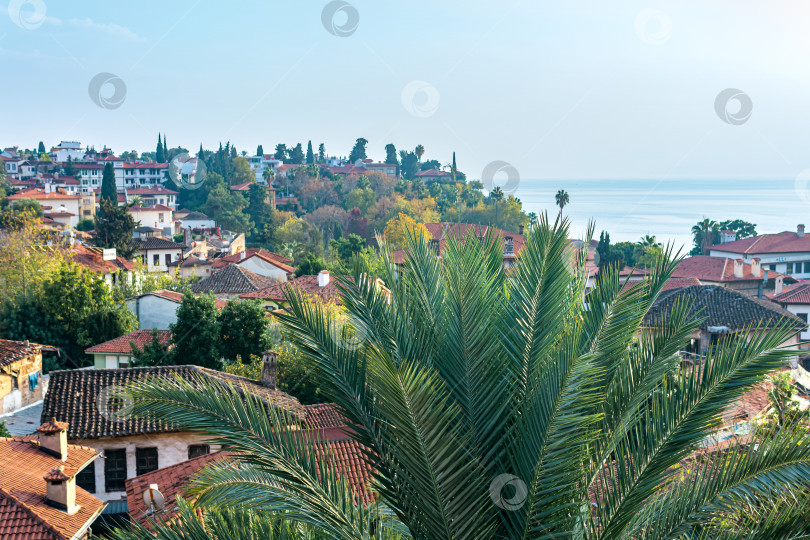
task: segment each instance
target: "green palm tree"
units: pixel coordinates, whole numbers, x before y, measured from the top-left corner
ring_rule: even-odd
[[[556,193],[555,198],[557,206],[560,208],[560,213],[562,213],[564,206],[568,204],[570,200],[567,192],[561,189]]]
[[[692,255],[703,254],[708,254],[709,247],[714,244],[719,233],[720,228],[718,223],[705,217],[704,219],[693,226],[691,230],[694,240],[694,248],[692,251]]]
[[[339,278],[345,322],[341,327],[326,308],[292,292],[288,315],[280,316],[287,334],[314,373],[322,394],[335,403],[354,430],[348,435],[366,448],[365,458],[374,471],[375,504],[358,506],[299,430],[288,430],[289,420],[236,389],[179,380],[146,380],[129,388],[131,413],[171,422],[178,430],[194,430],[233,451],[234,464],[213,464],[194,481],[187,495],[198,498],[194,504],[214,513],[239,510],[300,523],[330,538],[509,538],[624,539],[713,538],[725,519],[748,507],[751,523],[735,537],[757,537],[793,525],[808,533],[804,512],[787,512],[775,521],[767,506],[773,496],[797,499],[804,510],[808,505],[803,491],[810,477],[810,438],[798,431],[767,439],[760,436],[746,447],[732,440],[729,449],[703,460],[692,452],[717,428],[724,410],[769,373],[783,366],[791,353],[778,347],[795,332],[787,323],[776,323],[765,332],[753,330],[746,342],[730,337],[719,340],[700,368],[681,369],[677,355],[702,322],[685,302],[677,302],[667,318],[642,325],[645,315],[676,267],[662,259],[642,284],[625,290],[617,272],[606,266],[587,298],[589,309],[582,309],[585,287],[584,254],[570,253],[567,219],[550,224],[544,215],[527,237],[516,266],[504,272],[500,239],[493,234],[456,241],[449,235],[440,260],[427,242],[410,236],[404,271],[396,274],[389,254],[383,249],[388,293],[383,295],[358,262],[351,278]],[[204,538],[190,532],[184,538]]]
[[[655,235],[646,235],[640,238],[639,244],[643,249],[660,246],[656,239]]]
[[[498,202],[503,201],[505,196],[502,190],[499,186],[495,186],[491,191],[489,195],[489,199],[494,203],[495,211],[495,220],[494,225],[497,229],[498,225]]]
[[[528,215],[529,221],[529,229],[533,229],[535,226],[537,222],[538,217],[536,213],[531,211]]]
[[[421,159],[425,152],[425,149],[423,145],[420,144],[415,147],[414,154],[415,154],[420,165],[421,165]]]

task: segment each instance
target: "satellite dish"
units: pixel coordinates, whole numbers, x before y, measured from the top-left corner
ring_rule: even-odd
[[[144,503],[147,508],[147,513],[151,514],[164,510],[165,500],[163,494],[158,489],[158,484],[150,484],[149,488],[144,491],[143,496]]]

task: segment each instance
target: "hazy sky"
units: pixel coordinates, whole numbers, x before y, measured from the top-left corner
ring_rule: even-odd
[[[669,2],[409,1],[353,0],[343,7],[322,1],[268,2],[219,2],[180,0],[156,2],[74,2],[6,0],[0,15],[0,58],[3,68],[0,144],[30,147],[42,139],[48,147],[64,139],[121,150],[153,150],[159,131],[168,133],[169,146],[214,148],[222,140],[253,153],[260,142],[268,152],[278,143],[324,142],[329,154],[347,155],[355,138],[368,138],[370,157],[382,159],[386,142],[408,150],[421,142],[427,156],[448,163],[456,150],[459,168],[475,179],[489,162],[500,160],[513,164],[523,178],[650,178],[665,182],[684,177],[735,177],[792,178],[810,166],[810,33],[807,28],[810,4],[803,1],[758,2],[681,0]],[[726,88],[737,88],[751,99],[751,117],[726,123],[716,114],[715,98]],[[123,101],[98,107],[87,91],[97,73],[112,73],[127,85]],[[338,10],[328,28],[324,24],[324,7]],[[114,86],[102,86],[102,98],[113,98]],[[741,105],[733,99],[726,110],[734,116]]]

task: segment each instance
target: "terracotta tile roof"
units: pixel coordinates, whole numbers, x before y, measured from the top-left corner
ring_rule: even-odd
[[[136,205],[129,208],[129,212],[154,211],[172,211],[173,213],[173,208],[165,205],[155,204],[151,206],[144,206]]]
[[[668,291],[685,287],[694,286],[700,286],[701,284],[697,278],[675,278],[673,277],[663,284],[662,291]],[[639,284],[645,278],[641,277],[637,278],[635,273],[632,278],[627,279],[623,287],[622,291],[625,291]]]
[[[68,428],[68,424],[65,422],[59,422],[54,418],[49,421],[44,423],[35,430],[40,433],[49,434],[60,433],[58,432],[64,431]]]
[[[772,327],[783,318],[790,320],[798,328],[803,328],[807,325],[794,315],[771,301],[751,296],[719,286],[703,285],[679,288],[662,293],[645,316],[644,321],[645,325],[652,325],[666,319],[676,301],[680,299],[691,301],[690,313],[703,319],[699,327],[705,331],[710,327],[727,327],[733,331],[760,324],[764,327]]]
[[[93,272],[110,273],[114,273],[120,270],[129,271],[135,270],[135,263],[119,255],[117,255],[115,260],[104,261],[102,257],[102,248],[93,248],[87,247],[81,244],[76,244],[71,250],[71,259],[76,263],[88,269]]]
[[[255,291],[241,294],[239,298],[248,299],[258,299],[279,302],[285,302],[289,293],[295,288],[308,296],[318,298],[320,301],[328,303],[341,303],[341,298],[335,281],[332,277],[326,286],[322,287],[318,285],[318,275],[304,275],[284,283],[277,284]]]
[[[421,177],[430,177],[439,176],[443,177],[446,176],[450,176],[450,174],[446,172],[437,170],[438,169],[433,168],[417,173],[416,176]]]
[[[733,404],[727,407],[723,414],[723,418],[729,423],[742,420],[751,420],[758,416],[770,408],[771,404],[768,394],[771,384],[766,381],[762,381],[745,394]]]
[[[191,290],[196,293],[235,294],[256,291],[271,286],[275,281],[255,273],[238,265],[234,264],[226,267],[192,285]]]
[[[159,422],[138,418],[118,418],[113,414],[107,413],[108,409],[100,404],[104,404],[105,396],[112,398],[109,388],[119,388],[145,377],[169,377],[178,376],[190,381],[201,377],[215,384],[231,384],[240,391],[245,390],[258,397],[268,404],[282,409],[303,420],[306,412],[297,399],[277,389],[270,389],[253,380],[197,366],[182,365],[140,368],[72,370],[51,372],[49,386],[43,405],[42,418],[55,418],[69,423],[68,438],[72,440],[81,439],[90,439],[141,434],[175,432],[173,427]]]
[[[64,466],[60,465],[59,467],[52,469],[42,478],[47,481],[65,481],[70,479],[71,477],[64,473]]]
[[[761,269],[759,277],[753,274],[751,264],[743,262],[742,276],[738,277],[734,275],[735,260],[730,258],[701,255],[684,258],[673,273],[673,277],[694,277],[704,282],[712,282],[716,283],[742,281],[760,281],[764,279],[764,273],[765,269]],[[768,274],[769,281],[781,276],[785,279],[792,280],[791,276],[785,276],[769,269]]]
[[[75,513],[70,514],[46,504],[46,483],[44,479],[53,470],[62,467],[59,478],[71,478],[100,455],[95,449],[76,445],[69,445],[67,458],[65,462],[42,451],[35,436],[0,438],[0,538],[14,540],[47,539],[70,539],[85,530],[100,513],[105,504],[97,498],[76,486],[76,503],[79,507]]]
[[[732,242],[722,244],[712,245],[709,249],[715,251],[755,255],[753,254],[776,253],[810,252],[810,235],[799,236],[796,231],[785,231],[774,234],[767,234],[743,239]]]
[[[33,355],[38,354],[43,345],[22,341],[17,341],[0,339],[0,368],[17,361]]]
[[[247,248],[244,252],[225,256],[214,259],[214,268],[223,268],[229,264],[238,263],[251,257],[258,255],[263,259],[269,262],[279,263],[290,268],[289,264],[293,262],[293,260],[263,249],[257,248]],[[244,253],[244,258],[242,258],[242,253]]]
[[[256,182],[248,182],[244,183],[235,185],[231,185],[230,188],[231,191],[248,191],[251,185],[255,183]]]
[[[185,244],[177,243],[162,237],[148,237],[134,240],[141,250],[148,249],[183,249],[187,247]]]
[[[770,296],[773,301],[782,304],[810,304],[810,282],[800,282],[784,288],[782,292],[778,295],[774,294]]]
[[[173,517],[177,496],[180,495],[193,476],[197,474],[204,466],[219,461],[227,456],[227,452],[215,452],[191,459],[125,480],[129,516],[145,527],[150,527],[150,517],[147,513],[148,508],[144,502],[143,493],[149,488],[150,484],[157,484],[159,490],[164,498],[164,507],[168,512],[160,516],[163,520],[169,520]]]
[[[81,196],[68,194],[57,192],[48,192],[46,193],[44,188],[36,188],[29,190],[20,192],[16,194],[7,197],[8,200],[28,199],[43,200],[62,200],[67,199],[76,200],[81,199]]]
[[[134,342],[141,349],[152,340],[153,329],[142,329],[96,345],[85,350],[87,354],[99,353],[122,354],[132,354],[132,349],[131,342]],[[172,333],[168,330],[157,330],[160,341],[164,344],[168,344]]]

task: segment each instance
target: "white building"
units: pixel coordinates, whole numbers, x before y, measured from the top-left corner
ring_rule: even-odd
[[[770,295],[770,299],[795,315],[805,323],[808,323],[808,318],[810,315],[810,283],[806,282],[801,282],[787,286],[780,294]],[[810,341],[810,330],[806,327],[801,332],[800,337],[802,341]]]
[[[168,272],[170,263],[180,260],[184,244],[180,244],[164,238],[154,237],[136,239],[136,242],[139,248],[139,254],[143,264],[149,272]]]
[[[100,161],[76,163],[72,165],[81,175],[82,189],[91,191],[100,188],[102,181],[106,160],[112,162],[116,180],[116,186],[119,191],[126,189],[145,187],[154,187],[163,184],[168,178],[168,163],[126,163],[119,158],[108,158]]]
[[[128,203],[132,203],[135,196],[140,197],[144,206],[163,205],[176,209],[176,199],[178,192],[169,189],[160,185],[152,187],[138,187],[125,189],[126,199]]]
[[[171,230],[173,226],[173,209],[168,206],[158,204],[151,206],[133,206],[128,209],[129,213],[133,215],[133,217],[141,226],[158,228],[159,229],[169,228]]]
[[[267,154],[260,156],[258,155],[254,156],[250,156],[246,158],[251,168],[255,174],[256,182],[266,184],[264,177],[264,173],[267,168],[269,168],[275,173],[277,173],[279,168],[282,164],[281,160],[274,159],[272,155]]]
[[[50,184],[46,184],[44,188],[37,188],[20,192],[14,195],[7,197],[8,200],[13,201],[25,199],[33,199],[39,202],[45,215],[71,228],[75,226],[81,218],[81,196],[68,194],[53,190]]]
[[[79,141],[61,141],[59,145],[51,149],[50,156],[53,161],[58,162],[67,162],[69,157],[73,161],[81,161],[84,157],[84,152]]]
[[[711,257],[742,258],[745,263],[750,263],[755,258],[759,258],[762,269],[773,271],[798,279],[810,279],[810,236],[805,235],[805,228],[804,224],[799,224],[795,232],[789,231],[773,234],[766,234],[711,246],[708,251]]]

